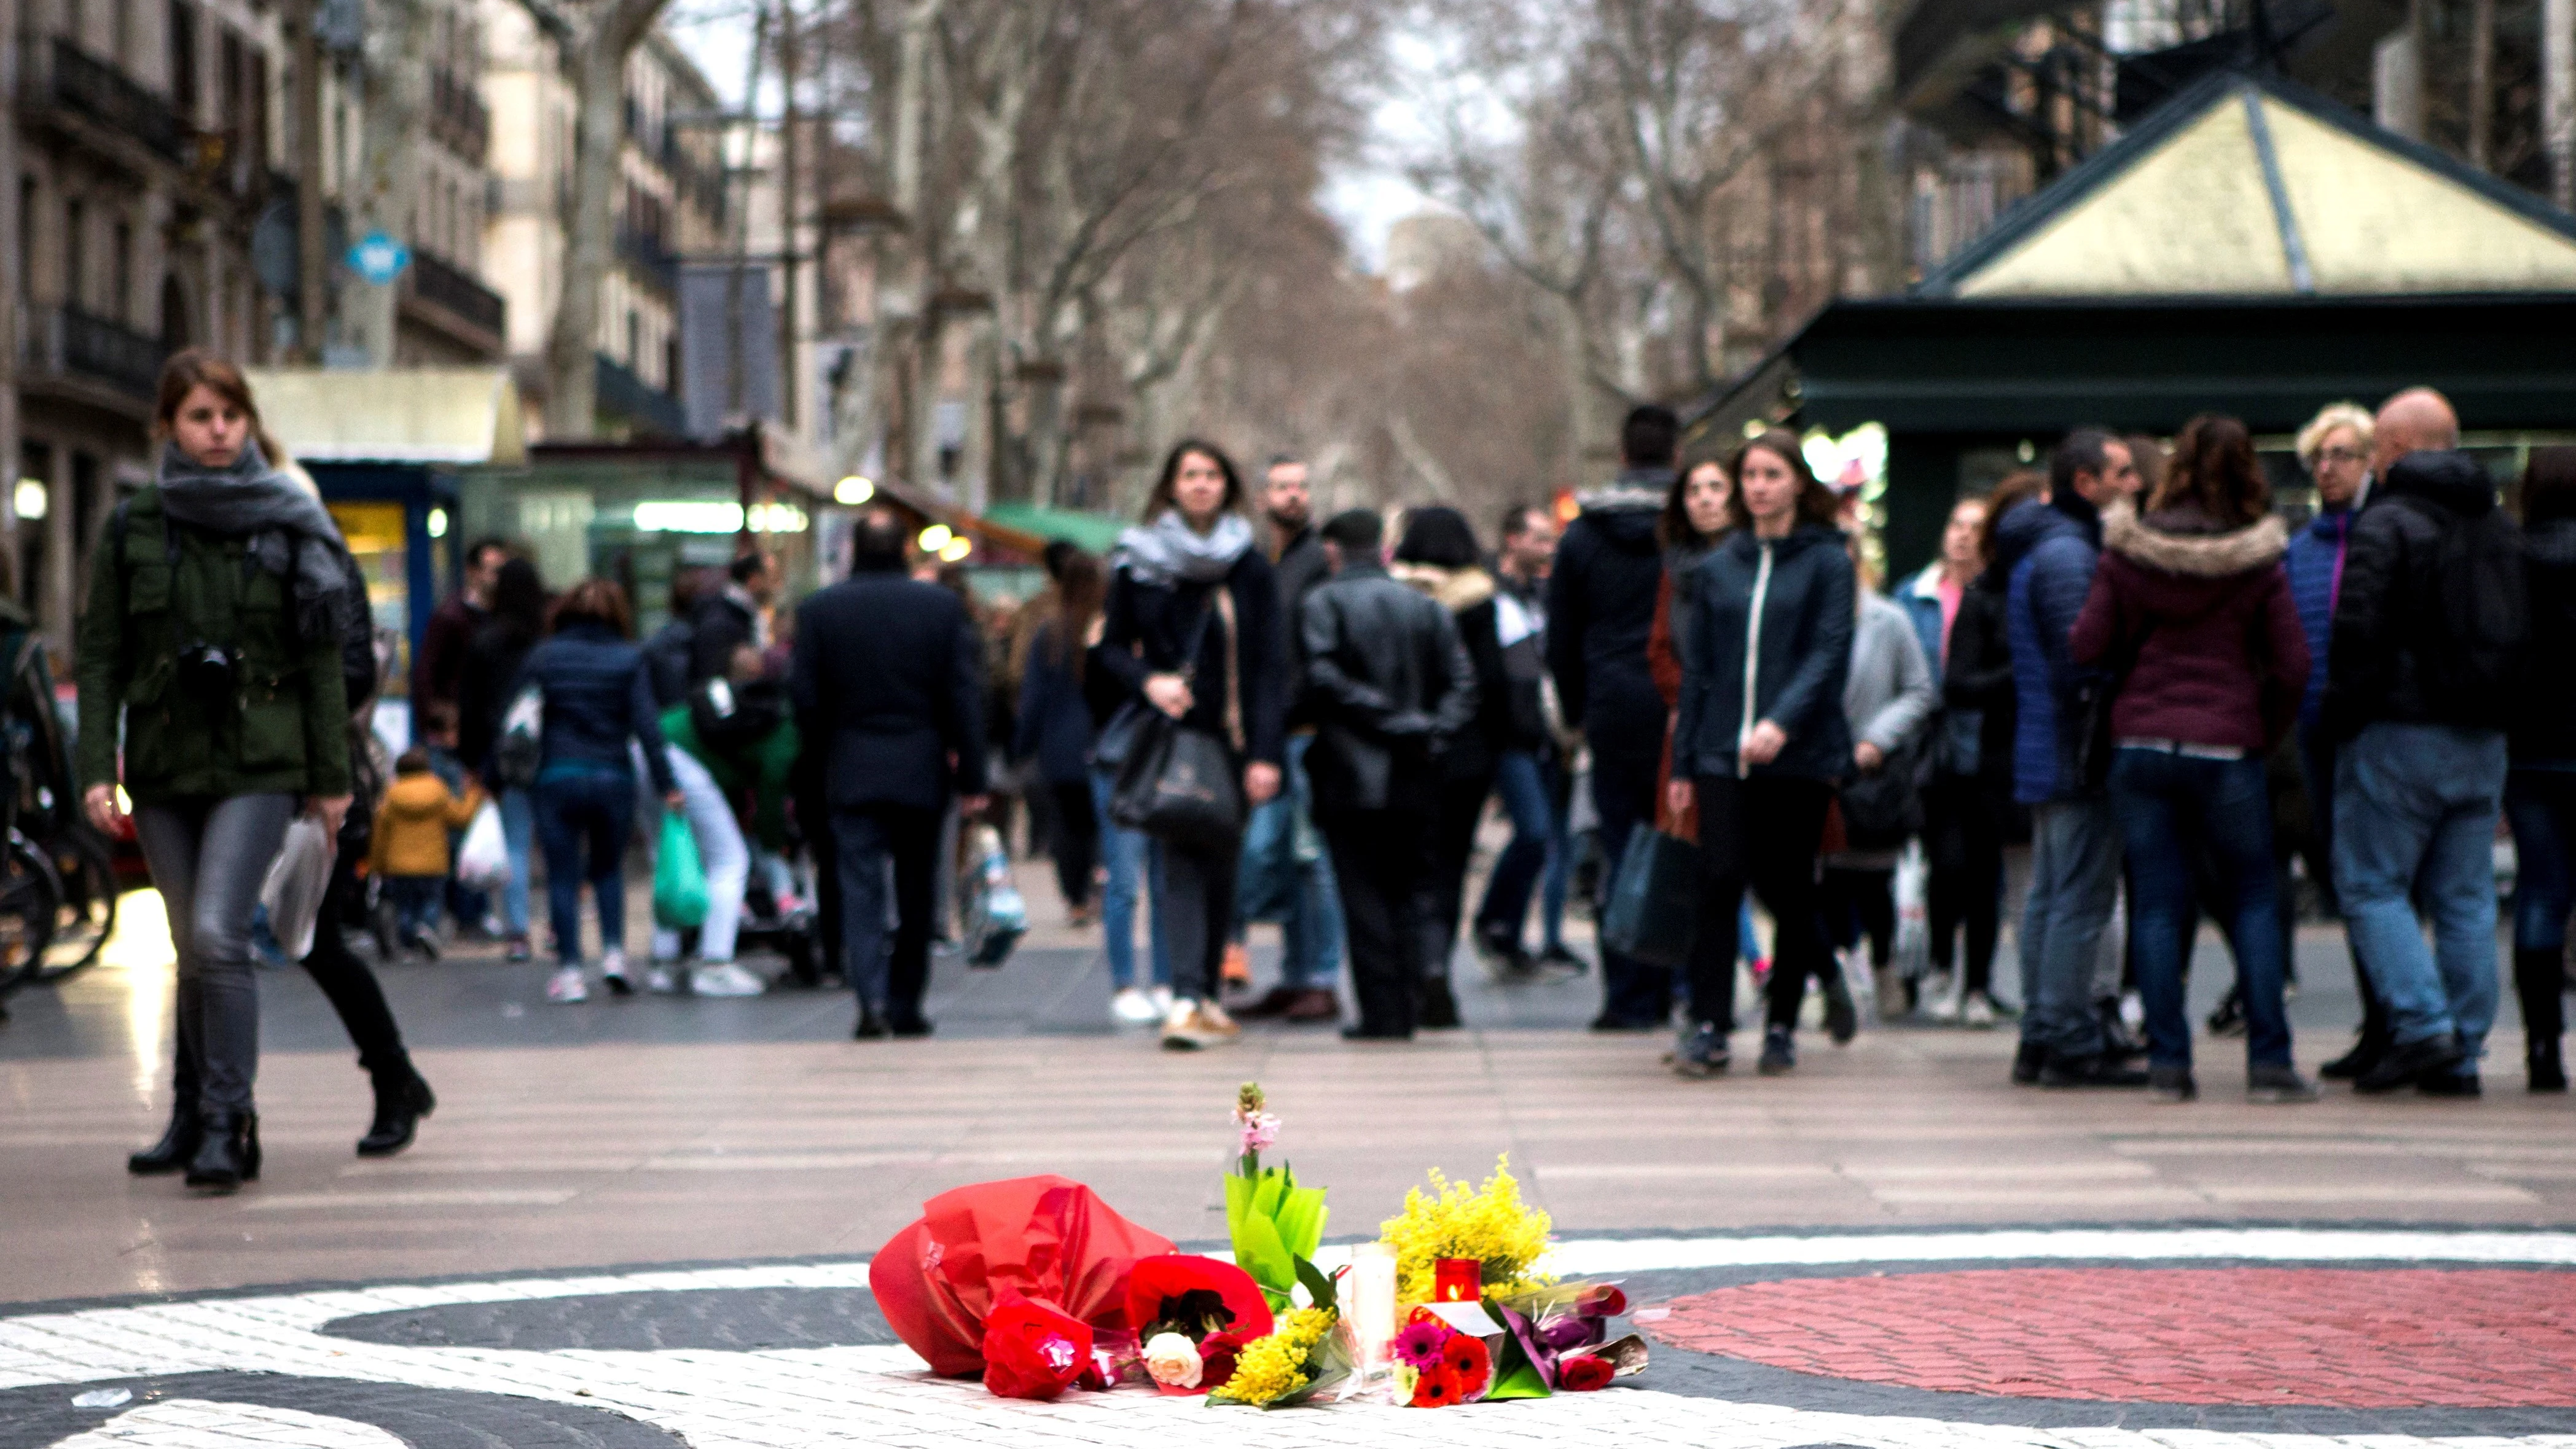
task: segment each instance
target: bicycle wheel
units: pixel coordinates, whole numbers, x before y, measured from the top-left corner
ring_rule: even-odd
[[[4,855],[0,855],[0,980],[13,988],[42,978],[45,954],[55,928],[61,899],[61,888],[54,869],[44,854],[21,836],[13,836]]]
[[[117,882],[107,850],[89,832],[75,829],[47,843],[61,891],[55,930],[34,976],[41,981],[58,980],[95,962],[114,928],[118,906]]]

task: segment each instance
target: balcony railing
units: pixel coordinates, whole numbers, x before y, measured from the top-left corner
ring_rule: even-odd
[[[677,293],[679,263],[677,257],[667,250],[659,236],[620,226],[615,239],[617,257],[643,282],[668,297]]]
[[[412,265],[405,273],[406,285],[416,299],[441,307],[473,326],[493,334],[496,339],[506,335],[506,298],[454,265],[426,251],[415,251]]]
[[[160,371],[169,350],[161,339],[141,333],[77,307],[67,306],[31,310],[26,316],[22,336],[22,366],[32,371],[65,375],[102,383],[146,402],[154,397]]]
[[[56,36],[50,49],[51,95],[53,103],[105,127],[128,135],[164,158],[177,162],[187,159],[186,134],[175,112],[160,98],[108,62],[91,55],[68,39]]]
[[[603,354],[595,354],[595,410],[624,418],[638,431],[678,437],[685,435],[685,416],[679,400],[669,393],[652,387],[627,367]]]
[[[432,135],[463,159],[478,167],[484,163],[489,144],[490,114],[475,87],[444,67],[432,70],[428,124]]]

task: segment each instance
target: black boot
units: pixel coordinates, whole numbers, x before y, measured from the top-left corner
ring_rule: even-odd
[[[128,1155],[128,1170],[135,1175],[159,1175],[181,1171],[196,1153],[200,1137],[197,1104],[192,1098],[182,1096],[175,1102],[172,1117],[163,1135],[152,1147]]]
[[[398,1072],[374,1081],[375,1110],[370,1129],[356,1144],[356,1154],[363,1157],[391,1156],[412,1143],[418,1120],[433,1114],[436,1100],[427,1082],[407,1063]]]
[[[2569,1088],[2561,1053],[2560,1039],[2564,1030],[2565,969],[2563,948],[2517,949],[2514,954],[2515,980],[2525,1031],[2529,1091],[2547,1093],[2564,1092]]]
[[[1424,978],[1417,993],[1416,1026],[1421,1029],[1447,1029],[1459,1027],[1462,1023],[1449,979],[1445,976]]]
[[[187,1186],[228,1193],[259,1176],[261,1154],[257,1136],[255,1113],[210,1107],[200,1114],[200,1142],[186,1169]]]

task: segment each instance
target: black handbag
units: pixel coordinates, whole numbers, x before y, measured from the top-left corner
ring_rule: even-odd
[[[1183,723],[1149,708],[1129,743],[1111,795],[1110,816],[1116,824],[1195,851],[1229,851],[1240,839],[1247,819],[1246,804],[1237,775],[1236,750],[1212,731]],[[1224,617],[1229,658],[1225,720],[1237,743],[1242,738],[1239,685],[1231,596],[1220,581],[1192,633],[1183,677],[1192,676],[1211,616]]]
[[[1857,775],[1843,783],[1838,793],[1848,848],[1855,850],[1896,850],[1925,827],[1921,788],[1927,759],[1925,732],[1920,730],[1886,757],[1876,771]]]
[[[1614,876],[1610,898],[1599,928],[1603,946],[1651,966],[1671,968],[1686,964],[1696,928],[1702,873],[1699,846],[1663,831],[1635,829]]]

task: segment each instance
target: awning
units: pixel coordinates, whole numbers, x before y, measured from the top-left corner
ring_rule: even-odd
[[[1094,554],[1106,555],[1129,524],[1125,519],[1103,514],[1012,503],[995,505],[987,510],[983,518],[990,523],[1047,539],[1065,541]]]
[[[309,462],[358,462],[510,466],[527,461],[525,430],[517,388],[507,370],[495,368],[432,368],[383,370],[274,369],[245,372],[267,427],[297,459]]]

